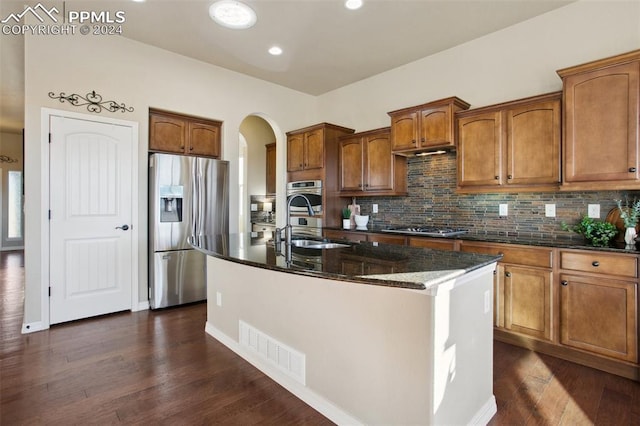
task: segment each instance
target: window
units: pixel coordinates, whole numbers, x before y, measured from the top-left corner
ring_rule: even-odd
[[[22,239],[22,171],[8,171],[8,232],[7,237],[10,239]]]

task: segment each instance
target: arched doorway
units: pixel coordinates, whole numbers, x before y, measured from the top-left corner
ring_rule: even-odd
[[[239,152],[239,220],[238,224],[239,232],[251,232],[253,223],[271,224],[275,229],[276,193],[267,192],[267,158],[269,147],[276,143],[276,151],[272,161],[276,161],[279,147],[278,140],[279,130],[277,125],[267,117],[261,114],[250,114],[240,123]],[[275,188],[278,187],[276,181]]]

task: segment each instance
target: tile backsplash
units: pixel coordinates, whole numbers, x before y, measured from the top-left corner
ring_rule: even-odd
[[[472,233],[516,235],[552,238],[570,238],[581,239],[581,237],[561,229],[562,222],[572,225],[578,222],[582,216],[587,214],[588,204],[600,204],[600,218],[605,219],[609,211],[616,207],[615,199],[640,198],[640,191],[605,191],[510,193],[474,194],[456,194],[456,154],[453,152],[441,155],[408,159],[408,197],[366,197],[356,198],[363,214],[370,214],[370,226],[418,225],[465,228]],[[556,217],[545,217],[545,204],[555,204]],[[508,216],[499,216],[499,204],[508,204]],[[372,203],[378,204],[379,212],[372,214]],[[345,199],[345,205],[350,203],[350,199]]]

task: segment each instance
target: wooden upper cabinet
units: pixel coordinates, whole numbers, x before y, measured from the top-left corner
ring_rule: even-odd
[[[553,100],[538,102],[506,110],[507,138],[507,184],[553,184],[557,185],[560,181],[561,111],[561,101],[558,94]]]
[[[155,151],[184,153],[186,145],[187,133],[187,123],[184,119],[173,116],[169,116],[151,112],[149,118],[149,151]]]
[[[299,171],[304,169],[304,137],[303,133],[298,135],[292,135],[287,138],[287,169],[289,172],[294,171]]]
[[[316,130],[305,133],[305,158],[304,169],[316,169],[324,167],[324,133],[323,129],[318,129]]]
[[[316,129],[304,133],[289,136],[287,144],[288,148],[287,155],[288,172],[315,169],[320,169],[324,167],[324,133],[323,129]]]
[[[389,127],[365,132],[342,137],[339,141],[339,190],[342,195],[397,195],[406,194],[406,158],[397,156],[392,153]]]
[[[340,174],[339,183],[339,191],[363,191],[364,177],[363,156],[364,150],[362,138],[357,136],[350,136],[340,140],[339,145],[339,161],[340,165],[339,170]]]
[[[501,174],[503,141],[502,114],[498,112],[481,112],[458,119],[459,136],[457,157],[458,165],[458,187],[479,186],[493,186],[502,184],[502,178]]]
[[[393,146],[392,147],[394,151],[401,151],[412,150],[418,147],[417,142],[419,138],[418,132],[419,130],[419,111],[408,111],[410,112],[388,113],[391,117],[392,139]]]
[[[640,111],[640,50],[625,54],[557,71],[563,79],[564,110],[564,176],[562,189],[570,190],[597,189],[631,189],[640,188],[640,174],[638,161],[640,138],[639,133]]]
[[[200,156],[205,156],[219,158],[220,156],[220,143],[221,139],[220,130],[220,125],[218,124],[194,121],[188,123],[188,142],[187,146],[188,154]]]
[[[266,182],[266,194],[276,194],[276,143],[266,144],[266,174],[265,178]]]
[[[470,104],[456,97],[452,97],[387,113],[391,116],[391,133],[392,149],[394,153],[402,155],[411,155],[417,152],[441,148],[455,148],[455,128],[454,117],[456,112],[468,109]]]
[[[149,118],[149,151],[182,154],[220,158],[221,152],[221,121],[208,120],[150,109]]]
[[[458,114],[458,191],[480,192],[557,190],[560,182],[561,93],[557,92],[463,112]]]

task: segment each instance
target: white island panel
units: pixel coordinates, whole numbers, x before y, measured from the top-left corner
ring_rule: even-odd
[[[438,284],[438,291],[409,289],[333,280],[276,271],[229,261],[209,256],[208,261],[208,285],[207,332],[239,354],[310,405],[338,424],[486,424],[497,410],[492,390],[492,311],[484,302],[491,299],[494,263]],[[305,385],[284,374],[275,365],[239,344],[239,325],[241,321],[303,355],[306,360]],[[222,304],[217,305],[218,293]]]

